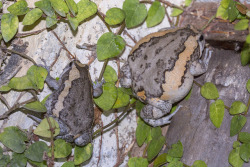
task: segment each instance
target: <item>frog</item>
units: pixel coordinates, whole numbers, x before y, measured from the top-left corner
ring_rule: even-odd
[[[73,142],[79,146],[84,146],[92,141],[92,132],[94,117],[94,109],[93,96],[96,97],[100,96],[102,92],[102,82],[97,82],[96,84],[92,83],[91,78],[89,73],[89,69],[88,65],[80,63],[81,62],[77,60],[73,60],[65,67],[63,71],[58,80],[52,78],[49,72],[49,68],[46,66],[48,74],[45,80],[47,84],[53,91],[46,101],[45,106],[47,109],[47,114],[52,117],[58,122],[60,129],[60,133],[56,138],[63,139],[68,142]]]
[[[189,92],[192,86],[193,82],[195,76],[199,76],[207,71],[210,58],[212,54],[211,50],[206,49],[206,53],[202,57],[205,46],[205,40],[203,35],[192,26],[187,26],[181,27],[172,28],[149,34],[138,41],[132,49],[126,61],[121,69],[121,74],[120,83],[122,87],[131,88],[134,94],[139,100],[145,104],[140,113],[140,117],[148,124],[154,127],[169,124],[171,119],[180,109],[182,105],[179,105],[175,111],[170,114],[173,105],[182,100]]]

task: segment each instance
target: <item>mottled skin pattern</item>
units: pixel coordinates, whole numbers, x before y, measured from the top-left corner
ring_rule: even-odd
[[[68,142],[75,142],[77,145],[82,146],[88,144],[92,139],[92,128],[94,116],[94,113],[92,97],[92,86],[88,70],[88,66],[80,63],[76,61],[72,61],[66,68],[60,78],[59,82],[55,83],[55,80],[52,80],[50,76],[45,79],[49,86],[56,88],[46,101],[46,106],[48,115],[53,116],[58,122],[60,126],[60,133],[57,137],[65,140]]]
[[[138,42],[132,50],[129,56],[126,64],[122,67],[121,74],[122,76],[121,81],[121,85],[125,87],[132,87],[134,94],[143,102],[147,104],[141,111],[141,116],[143,120],[153,126],[160,126],[169,123],[169,119],[177,112],[179,108],[173,114],[166,116],[170,111],[173,103],[180,101],[184,97],[185,97],[191,88],[193,81],[193,76],[199,75],[205,72],[207,69],[208,62],[210,57],[206,57],[203,62],[200,59],[204,46],[204,39],[198,32],[189,27],[180,28],[172,29],[151,34],[145,37]]]

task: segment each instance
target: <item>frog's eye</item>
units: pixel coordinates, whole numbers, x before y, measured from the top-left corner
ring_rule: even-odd
[[[202,35],[200,35],[198,40],[201,41],[205,40],[204,39],[204,36]]]

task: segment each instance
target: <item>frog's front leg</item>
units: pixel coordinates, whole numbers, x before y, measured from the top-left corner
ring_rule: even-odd
[[[91,128],[86,131],[81,134],[83,135],[81,135],[74,140],[74,143],[79,146],[83,146],[91,142],[92,140],[92,129]]]
[[[126,62],[121,69],[121,77],[120,82],[121,86],[126,88],[130,88],[132,84],[131,76],[131,72],[128,62]]]
[[[167,101],[157,100],[150,100],[148,104],[143,108],[140,114],[141,118],[146,122],[151,125],[155,127],[157,126],[161,126],[170,123],[170,120],[174,114],[178,111],[180,107],[177,108],[175,112],[169,115],[165,115],[167,114],[171,111],[172,105],[173,104]]]
[[[206,72],[208,68],[208,64],[212,54],[212,51],[208,49],[206,49],[206,51],[205,56],[203,60],[199,59],[199,60],[193,62],[190,67],[190,72],[193,76],[197,76],[202,74]]]

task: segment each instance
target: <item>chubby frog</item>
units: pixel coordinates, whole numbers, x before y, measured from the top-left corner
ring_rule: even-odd
[[[135,96],[140,100],[146,104],[140,113],[140,117],[147,123],[153,126],[161,126],[170,122],[171,117],[179,110],[180,106],[171,114],[169,114],[173,104],[184,98],[190,90],[193,82],[194,77],[202,74],[207,71],[209,60],[211,56],[211,52],[206,52],[205,57],[201,59],[205,43],[204,37],[200,33],[188,25],[187,27],[170,29],[150,34],[140,40],[132,49],[126,63],[124,65],[121,70],[121,78],[120,82],[122,86],[127,88],[131,87]]]
[[[60,128],[60,133],[57,137],[65,140],[68,142],[74,142],[76,145],[83,146],[87,144],[92,141],[92,129],[94,117],[94,109],[93,96],[99,96],[102,92],[101,84],[94,85],[94,92],[93,90],[90,76],[89,74],[88,65],[81,64],[79,61],[75,60],[70,63],[66,67],[60,77],[59,81],[55,81],[49,74],[46,79],[46,82],[50,88],[54,89],[54,90],[47,100],[45,104],[47,111],[48,115],[53,117],[59,124]]]

